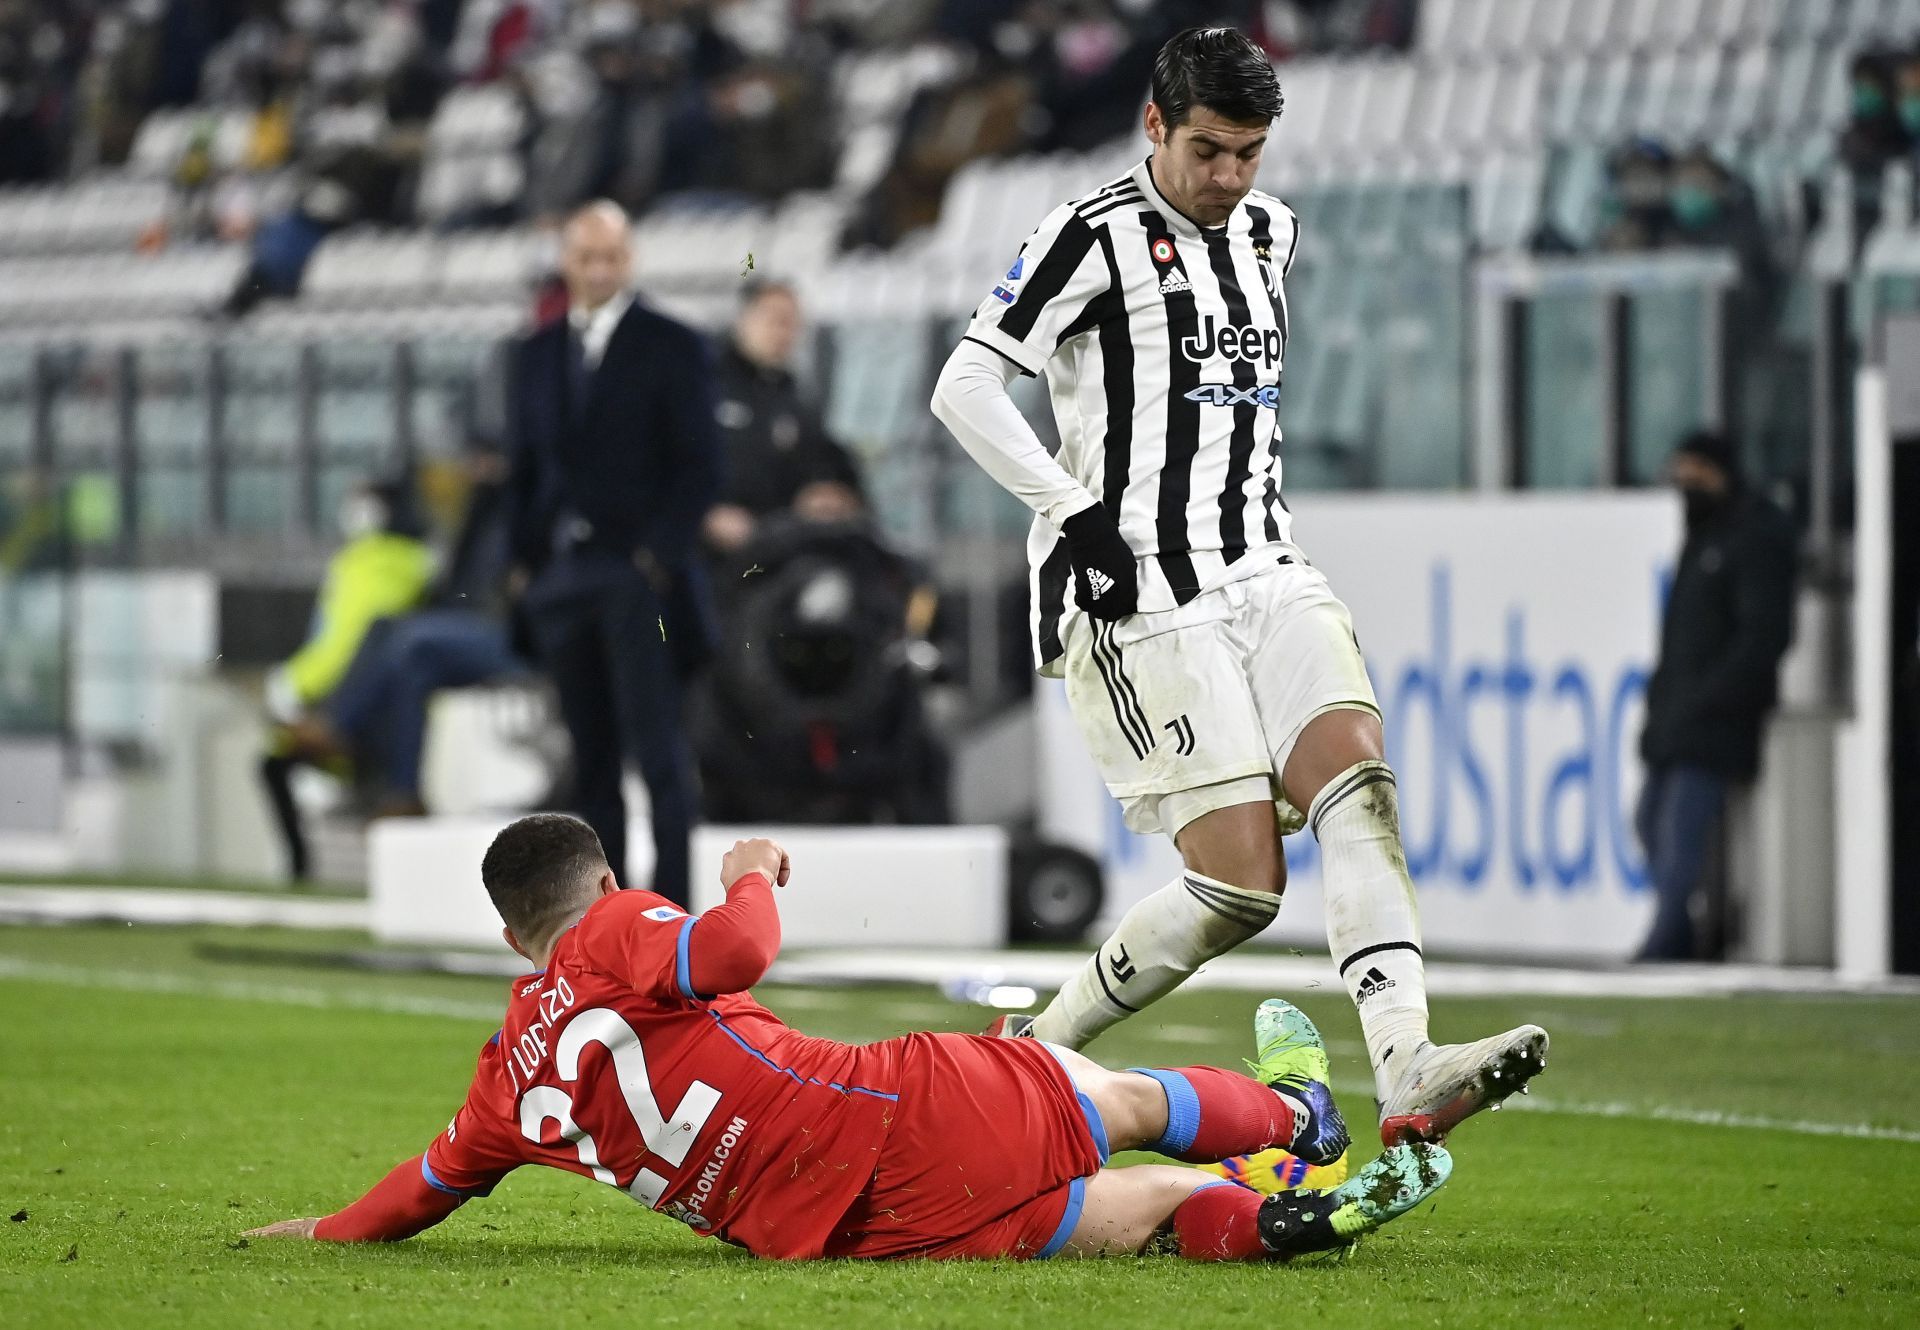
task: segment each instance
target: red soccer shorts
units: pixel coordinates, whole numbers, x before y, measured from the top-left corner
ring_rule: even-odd
[[[1045,1045],[1037,1041],[954,1034],[917,1034],[906,1041],[898,1106],[872,1180],[829,1241],[825,1256],[943,1259],[1050,1256],[1066,1242],[1078,1217],[1086,1179],[1105,1162],[1107,1142],[1096,1112]]]

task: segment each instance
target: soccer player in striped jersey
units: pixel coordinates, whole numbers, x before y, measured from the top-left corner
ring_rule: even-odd
[[[1287,876],[1281,835],[1310,826],[1323,848],[1327,931],[1335,963],[1359,1013],[1374,1072],[1384,1140],[1441,1139],[1462,1118],[1507,1096],[1545,1065],[1547,1033],[1531,1024],[1467,1045],[1430,1041],[1417,907],[1400,840],[1394,776],[1385,761],[1381,719],[1347,610],[1289,537],[1290,515],[1281,495],[1279,406],[1290,323],[1284,282],[1299,245],[1298,219],[1282,201],[1251,188],[1283,96],[1269,59],[1240,32],[1219,27],[1183,31],[1158,52],[1144,124],[1152,155],[1122,177],[1049,213],[982,304],[939,377],[932,408],[985,470],[1036,512],[1030,539],[1034,645],[1041,673],[1064,678],[1075,718],[1130,828],[1173,837],[1186,871],[1131,910],[1086,966],[1035,1019],[1012,1018],[1002,1030],[1076,1048],[1169,992],[1203,963],[1259,933],[1275,919]],[[1062,444],[1051,457],[1006,393],[1015,375],[1045,373]]]

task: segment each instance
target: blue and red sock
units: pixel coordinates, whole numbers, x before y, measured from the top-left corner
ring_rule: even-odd
[[[1161,1083],[1168,1100],[1168,1125],[1164,1136],[1144,1147],[1186,1162],[1207,1163],[1292,1143],[1306,1120],[1306,1105],[1246,1076],[1212,1067],[1197,1066],[1171,1069],[1132,1069]]]

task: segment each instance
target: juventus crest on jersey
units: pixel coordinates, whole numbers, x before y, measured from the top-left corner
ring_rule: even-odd
[[[1030,237],[1007,274],[977,310],[966,334],[1034,375],[1045,371],[1060,436],[1059,463],[1107,507],[1140,563],[1140,610],[1169,610],[1236,576],[1244,559],[1288,540],[1289,517],[1280,493],[1278,409],[1289,324],[1283,284],[1298,243],[1297,219],[1280,200],[1253,190],[1220,228],[1201,228],[1161,197],[1145,161],[1122,178],[1052,211]],[[1059,655],[1070,570],[1064,542],[1046,518],[1037,518],[1030,535],[1036,657],[1046,673]]]

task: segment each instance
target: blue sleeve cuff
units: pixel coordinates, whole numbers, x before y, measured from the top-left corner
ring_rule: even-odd
[[[455,1187],[444,1182],[433,1171],[424,1153],[422,1154],[420,1167],[423,1180],[434,1189],[462,1200],[477,1196],[485,1196],[492,1188],[468,1190]]]
[[[676,943],[675,985],[680,994],[690,1001],[696,1002],[710,1000],[710,995],[701,995],[693,989],[690,962],[690,940],[693,929],[698,920],[697,916],[689,915],[682,921]]]

